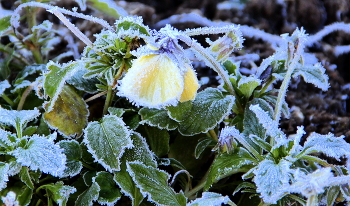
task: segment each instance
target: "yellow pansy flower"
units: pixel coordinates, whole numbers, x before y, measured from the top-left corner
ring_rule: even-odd
[[[164,53],[158,54],[150,54],[141,56],[134,61],[132,66],[128,71],[124,78],[121,81],[118,95],[126,97],[131,101],[138,106],[145,106],[153,108],[158,108],[170,105],[176,105],[178,101],[182,102],[194,99],[199,86],[195,72],[190,65],[186,64],[181,68],[175,63]]]

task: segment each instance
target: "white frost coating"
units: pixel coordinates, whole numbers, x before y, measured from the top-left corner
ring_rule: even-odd
[[[320,40],[327,35],[333,32],[338,31],[342,31],[347,33],[350,34],[350,24],[347,24],[343,22],[336,22],[332,24],[324,27],[322,30],[313,35],[311,35],[306,43],[306,46],[311,46],[316,42]]]
[[[40,113],[38,109],[36,108],[33,109],[35,110],[23,110],[19,111],[13,110],[8,110],[1,108],[0,109],[0,122],[6,124],[6,125],[10,125],[16,128],[16,121],[23,127],[30,121],[34,119],[40,115]]]
[[[4,189],[5,187],[6,189],[8,178],[8,176],[9,164],[3,163],[1,161],[0,168],[0,190]]]
[[[14,89],[11,90],[11,93],[14,93],[20,89],[27,87],[31,85],[31,82],[27,80],[22,81],[20,84],[18,84],[16,85]]]
[[[220,194],[212,192],[206,192],[202,193],[202,198],[198,198],[186,205],[189,206],[221,206],[222,204],[226,204],[231,201],[229,197],[227,196],[223,196]]]
[[[28,2],[26,3],[20,4],[14,11],[14,12],[11,18],[11,24],[15,29],[15,30],[19,27],[20,11],[24,8],[29,6],[32,7],[37,7],[44,8],[48,10],[53,9],[55,9],[55,6],[49,5],[51,4],[47,4],[36,2]],[[84,19],[100,24],[109,30],[113,31],[114,30],[106,21],[92,16],[86,15],[79,13],[71,11],[61,8],[56,7],[57,10],[58,11],[62,13],[80,18]]]
[[[5,206],[20,206],[18,201],[16,199],[16,193],[12,191],[9,191],[5,197],[1,197],[2,201]]]
[[[0,96],[4,94],[4,92],[6,89],[11,87],[11,86],[8,81],[9,80],[3,80],[5,81],[1,81],[0,84]]]
[[[344,156],[349,157],[350,155],[350,144],[348,143],[344,140],[344,136],[339,137],[335,137],[334,134],[330,133],[326,135],[316,134],[318,133],[313,132],[307,139],[307,140],[304,144],[304,148],[306,153],[321,152],[326,155],[330,157],[332,157],[339,161],[340,161],[340,158]]]
[[[333,50],[334,51],[334,55],[337,57],[343,54],[349,53],[350,51],[350,45],[345,45],[341,46],[335,46]]]
[[[279,125],[277,121],[275,121],[269,116],[267,112],[262,109],[259,105],[252,105],[248,108],[252,111],[253,111],[259,120],[259,123],[263,125],[263,126],[266,130],[267,134],[271,136],[272,137],[276,138],[281,136],[282,137],[285,139],[286,139],[285,134],[279,129],[278,125]]]
[[[290,186],[285,188],[289,192],[293,192],[300,193],[306,197],[310,197],[310,196],[319,194],[324,192],[324,188],[328,186],[330,186],[331,181],[334,177],[333,173],[331,171],[331,167],[325,167],[327,168],[322,168],[315,171],[309,174],[305,174],[305,173],[299,170],[295,170],[297,171],[293,174],[294,176],[296,181]]]
[[[9,153],[11,155],[15,156],[20,163],[24,166],[28,166],[32,170],[36,170],[38,169],[44,173],[48,173],[54,176],[60,176],[63,172],[65,168],[66,161],[66,157],[63,152],[63,149],[60,148],[59,145],[54,143],[52,139],[49,139],[44,136],[34,135],[30,137],[22,137],[28,140],[27,146],[23,147],[19,147]]]
[[[90,154],[92,155],[96,162],[100,163],[107,171],[111,172],[120,170],[120,163],[119,161],[122,156],[127,148],[132,148],[133,146],[132,141],[130,137],[131,132],[127,128],[125,124],[122,119],[114,115],[105,115],[100,122],[95,121],[89,123],[87,127],[84,130],[84,139],[83,141],[86,145]],[[111,162],[111,158],[115,158]]]
[[[270,203],[275,204],[284,194],[284,189],[289,186],[290,174],[293,170],[289,169],[292,163],[283,159],[277,164],[272,160],[265,159],[259,163],[259,164],[253,172],[255,176],[253,179],[257,187],[257,192],[259,192],[264,200],[265,203]]]

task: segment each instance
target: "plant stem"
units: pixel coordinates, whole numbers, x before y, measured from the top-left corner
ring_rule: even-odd
[[[96,169],[92,167],[86,163],[82,161],[83,166],[89,169],[89,170],[93,170],[92,171]]]
[[[19,103],[17,107],[18,112],[19,111],[22,110],[24,104],[26,99],[32,90],[33,90],[35,84],[36,84],[35,82],[33,83],[27,87],[25,91],[24,91],[22,95]]]
[[[178,35],[177,38],[184,42],[189,46],[195,50],[208,61],[204,63],[209,63],[208,67],[209,66],[216,71],[219,75],[224,81],[227,85],[228,89],[228,92],[236,97],[234,89],[231,82],[230,81],[227,73],[222,67],[214,58],[214,57],[207,53],[203,47],[198,43],[193,40],[189,37],[185,35]]]
[[[212,129],[208,131],[209,135],[217,142],[218,142],[218,137],[216,133],[213,129]]]
[[[207,178],[209,174],[209,170],[208,169],[206,173],[201,180],[194,188],[187,192],[185,192],[185,196],[188,198],[192,196],[198,192],[198,191],[202,190],[206,182]]]
[[[3,94],[1,97],[12,107],[15,105],[14,103],[7,95]]]
[[[104,107],[103,111],[103,115],[106,115],[111,104],[113,99],[113,96],[114,92],[112,86],[108,86],[107,94]]]

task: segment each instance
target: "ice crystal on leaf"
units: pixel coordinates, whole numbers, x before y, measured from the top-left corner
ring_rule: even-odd
[[[7,88],[11,87],[11,86],[7,80],[3,80],[5,81],[1,81],[0,84],[0,95],[2,95]]]
[[[6,124],[6,125],[10,125],[16,128],[18,123],[22,128],[25,127],[28,122],[34,119],[40,115],[40,113],[38,109],[36,108],[33,109],[35,110],[24,110],[20,111],[12,110],[8,110],[1,108],[0,109],[0,122]]]
[[[16,157],[18,162],[19,162],[24,166],[28,166],[32,170],[36,170],[38,169],[45,173],[53,174],[51,175],[56,176],[60,176],[63,172],[65,168],[66,161],[66,157],[63,153],[63,149],[59,147],[60,146],[52,141],[55,139],[56,133],[48,137],[36,135],[29,137],[22,137],[27,140],[26,146],[16,148],[15,150],[8,153]]]

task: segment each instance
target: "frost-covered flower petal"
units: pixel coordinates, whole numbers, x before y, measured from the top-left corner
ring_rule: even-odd
[[[140,57],[133,62],[133,65],[125,76],[121,81],[118,95],[126,97],[136,105],[139,106],[145,106],[155,108],[171,105],[176,105],[178,101],[185,101],[193,99],[199,86],[195,73],[189,65],[184,68],[181,68],[175,63],[164,53],[154,54],[144,55]],[[186,71],[184,76],[182,70]]]

